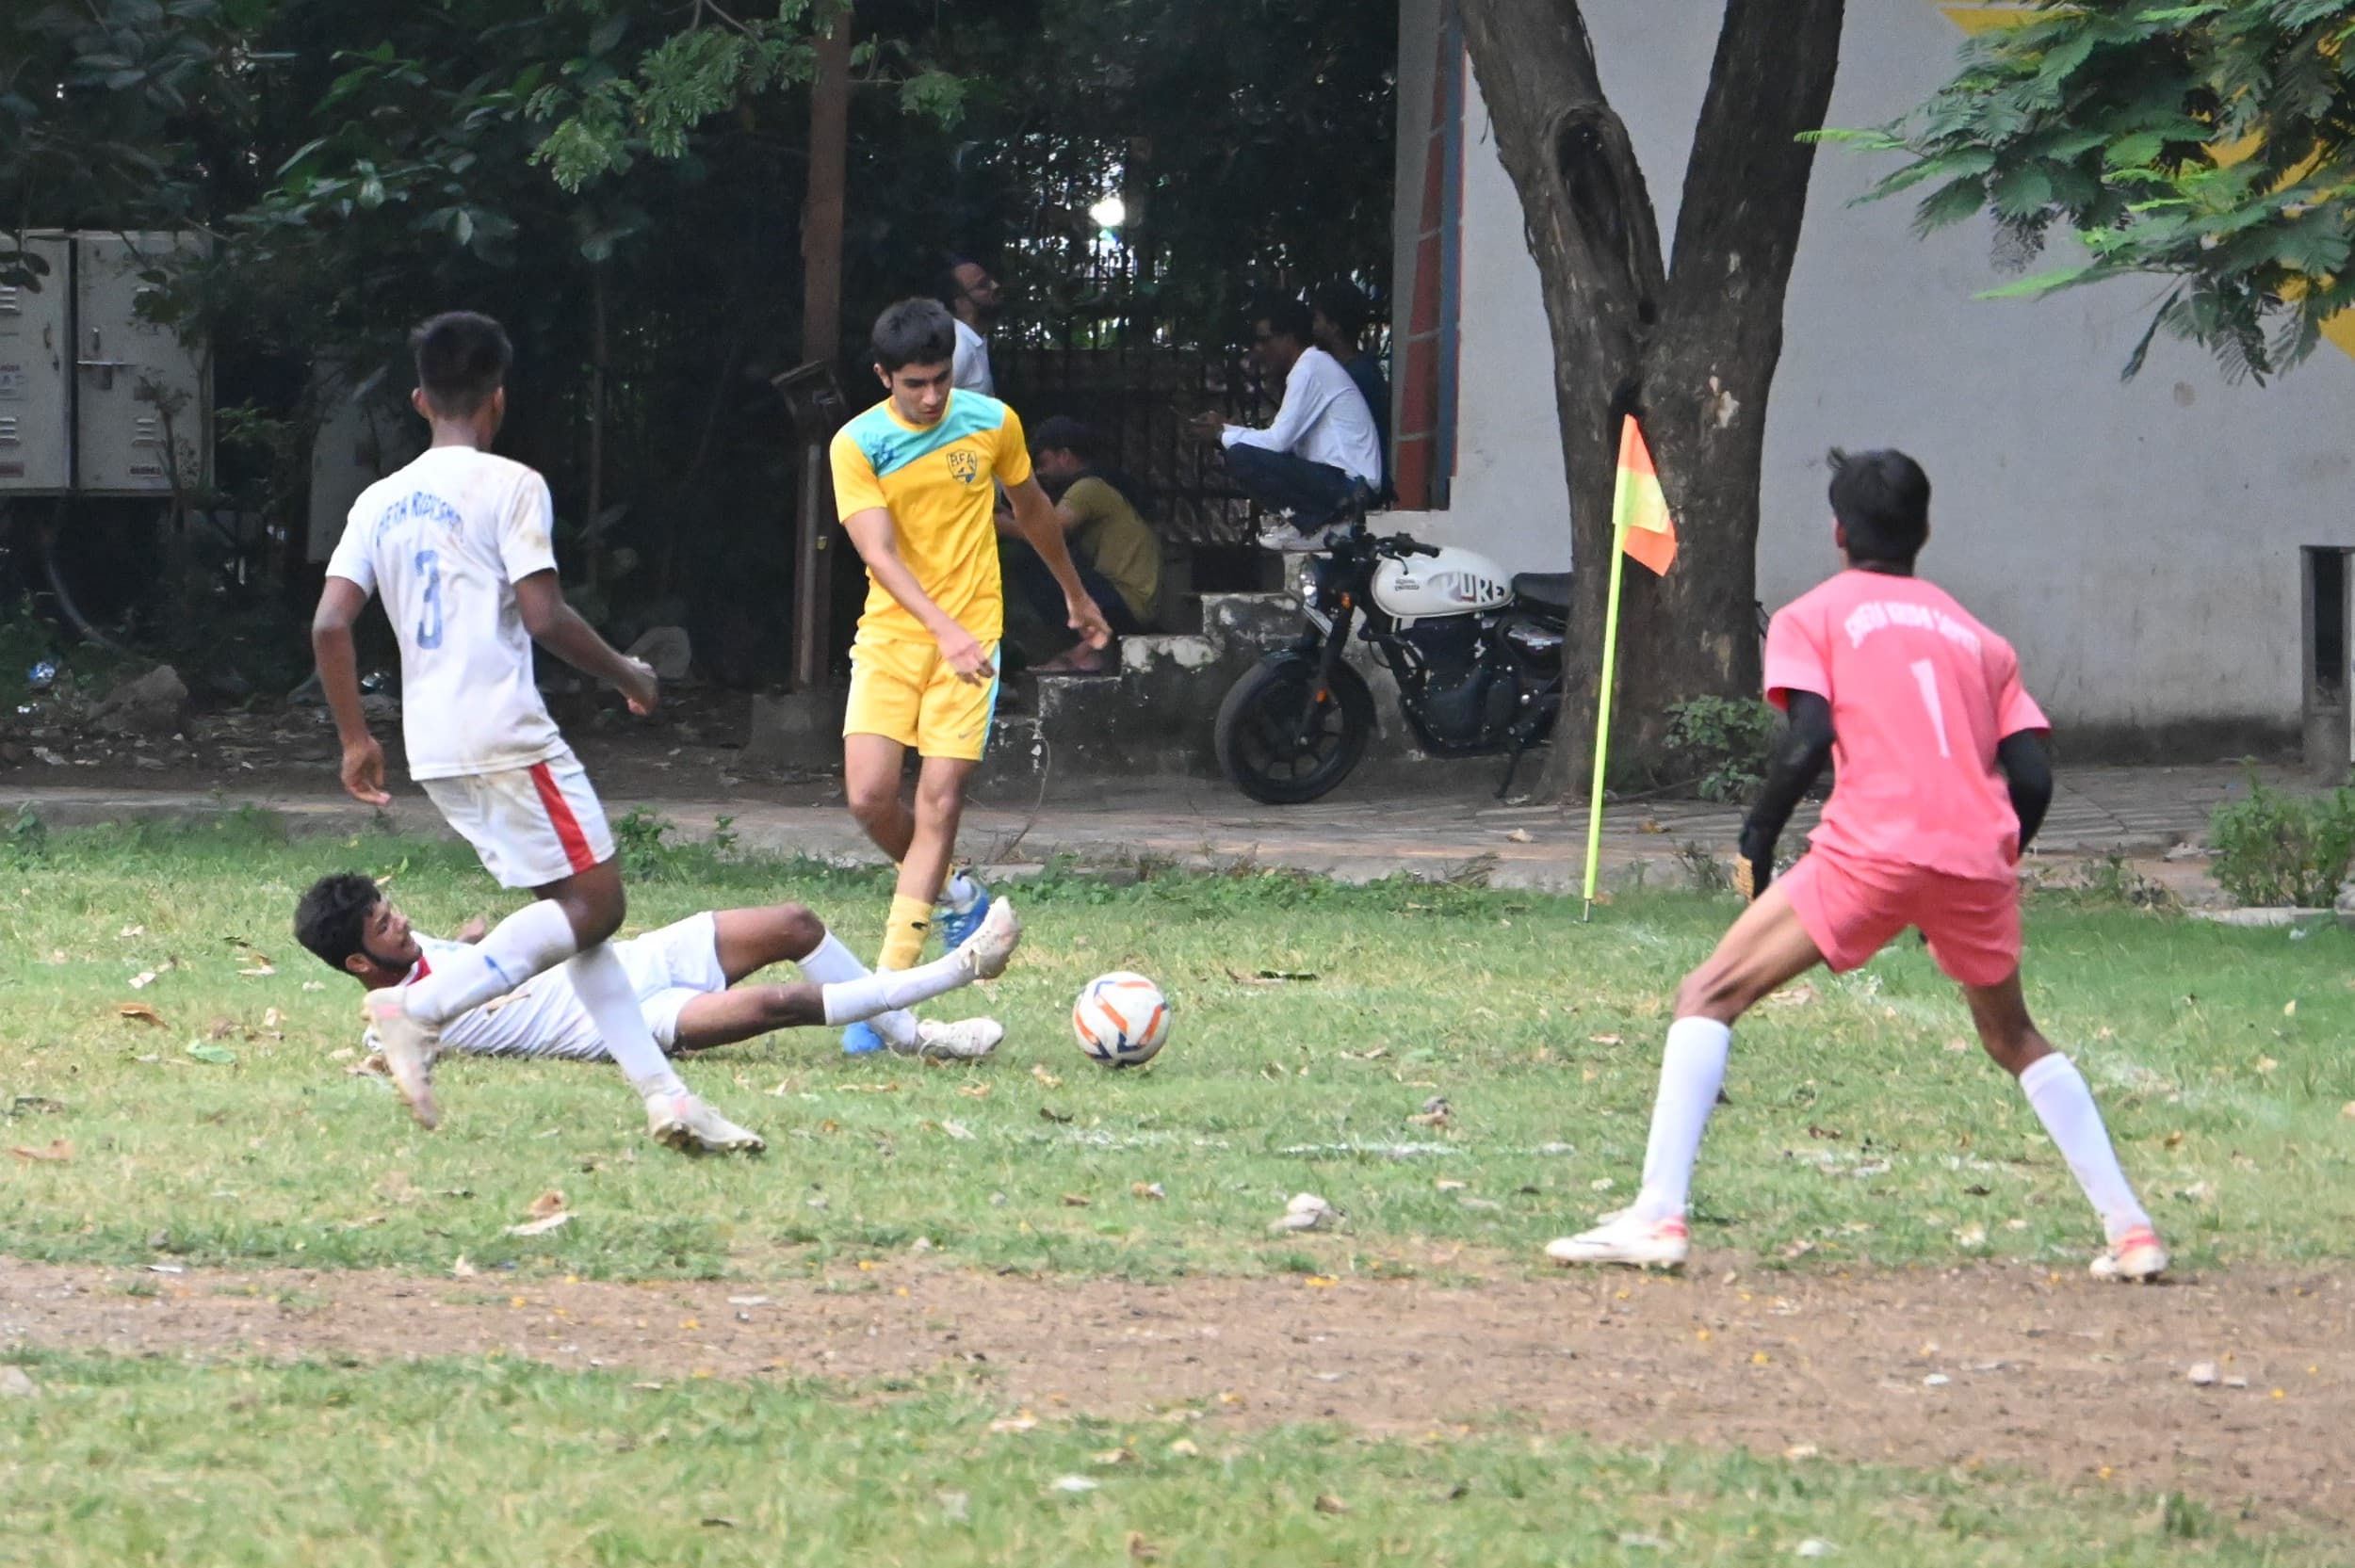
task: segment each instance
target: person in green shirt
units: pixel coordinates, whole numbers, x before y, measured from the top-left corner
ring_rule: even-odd
[[[1033,471],[1052,500],[1082,583],[1103,612],[1115,637],[1136,635],[1153,623],[1159,609],[1161,568],[1161,542],[1137,512],[1117,477],[1092,467],[1093,437],[1085,424],[1060,414],[1045,420],[1031,435]],[[1061,590],[1034,552],[1010,547],[1003,555],[1005,580],[1037,608],[1040,620],[1051,630],[1062,630],[1064,618]],[[1094,649],[1080,641],[1032,668],[1043,672],[1099,672],[1118,667],[1114,648]]]

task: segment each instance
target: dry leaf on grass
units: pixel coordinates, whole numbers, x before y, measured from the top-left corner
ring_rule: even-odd
[[[141,1002],[124,1002],[117,1005],[116,1011],[118,1016],[125,1021],[145,1023],[156,1026],[166,1026],[166,1022],[162,1015],[151,1005]]]
[[[64,1162],[73,1159],[74,1152],[73,1144],[67,1140],[59,1138],[41,1147],[17,1146],[11,1148],[10,1154],[20,1159],[37,1162]]]
[[[1043,1064],[1034,1062],[1031,1066],[1031,1075],[1034,1079],[1045,1087],[1051,1088],[1060,1087],[1063,1082],[1061,1078],[1048,1071]]]
[[[507,1234],[520,1237],[534,1237],[549,1233],[568,1223],[573,1217],[569,1212],[558,1212],[526,1223],[508,1227]]]

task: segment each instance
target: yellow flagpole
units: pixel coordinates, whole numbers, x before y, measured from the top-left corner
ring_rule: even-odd
[[[1584,909],[1582,919],[1589,919],[1596,897],[1608,742],[1615,682],[1616,632],[1625,558],[1626,511],[1623,493],[1625,479],[1623,474],[1615,494],[1612,557],[1600,680],[1584,887]]]

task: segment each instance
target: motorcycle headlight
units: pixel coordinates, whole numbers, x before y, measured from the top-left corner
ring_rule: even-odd
[[[1308,556],[1302,558],[1293,590],[1305,606],[1312,610],[1325,610],[1326,576],[1330,564],[1320,557]]]

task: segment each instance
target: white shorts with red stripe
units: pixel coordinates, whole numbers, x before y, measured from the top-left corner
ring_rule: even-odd
[[[485,867],[503,886],[513,888],[539,888],[588,870],[613,856],[615,847],[604,811],[577,758],[567,749],[555,757],[522,769],[418,781],[448,823],[473,845]]]

